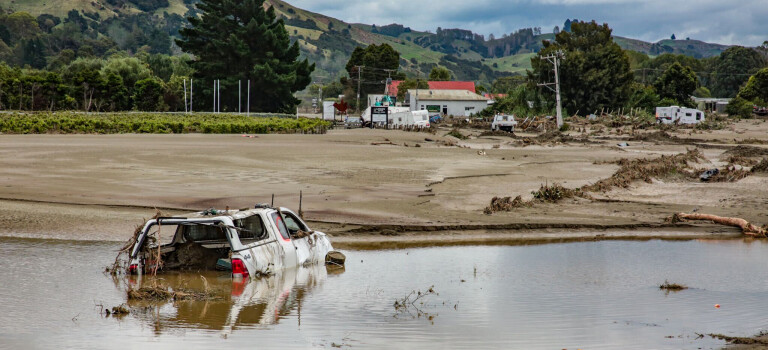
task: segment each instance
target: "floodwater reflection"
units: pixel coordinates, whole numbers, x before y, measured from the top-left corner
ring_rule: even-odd
[[[177,273],[154,276],[129,276],[126,284],[117,281],[117,288],[136,288],[158,286],[168,287],[174,290],[182,290],[207,295],[200,300],[196,299],[158,302],[129,300],[127,304],[132,310],[133,315],[146,325],[154,328],[156,334],[162,334],[165,330],[179,328],[195,328],[219,331],[225,337],[238,329],[248,329],[279,324],[282,317],[295,314],[300,324],[302,304],[307,295],[325,282],[329,273],[334,274],[341,274],[345,269],[318,265],[288,269],[274,275],[238,280],[232,279],[228,273],[209,272],[197,273]]]

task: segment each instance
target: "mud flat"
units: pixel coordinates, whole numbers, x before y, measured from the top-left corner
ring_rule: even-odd
[[[486,215],[483,211],[493,197],[521,196],[527,201],[542,184],[558,183],[574,189],[612,176],[619,167],[614,161],[678,154],[699,146],[705,159],[693,166],[702,169],[726,167],[726,151],[739,144],[768,149],[768,122],[741,121],[723,130],[708,132],[669,132],[682,142],[628,141],[628,147],[618,147],[616,140],[629,139],[627,135],[602,134],[566,143],[541,143],[523,147],[510,136],[481,136],[478,130],[460,129],[469,138],[463,141],[446,135],[450,129],[439,129],[437,134],[380,130],[332,130],[326,135],[260,135],[252,139],[236,135],[0,135],[0,236],[121,241],[133,227],[154,214],[156,207],[169,215],[208,208],[241,207],[270,202],[273,193],[276,205],[298,208],[300,190],[303,194],[302,210],[314,228],[333,234],[334,243],[351,247],[397,247],[392,242],[418,246],[429,245],[519,243],[560,240],[721,237],[739,236],[736,230],[705,224],[664,224],[664,219],[677,212],[693,211],[740,217],[758,224],[768,224],[768,175],[756,173],[738,181],[708,183],[673,177],[635,182],[628,188],[617,188],[604,193],[592,193],[590,199],[576,198]],[[571,133],[576,138],[587,134]]]

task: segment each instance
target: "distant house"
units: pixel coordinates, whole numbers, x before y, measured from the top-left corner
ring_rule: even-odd
[[[432,90],[465,90],[470,92],[475,93],[475,83],[471,81],[428,81],[429,89]],[[398,96],[398,86],[404,81],[393,80],[389,88],[389,92],[390,96]]]
[[[431,114],[438,113],[444,116],[469,116],[478,113],[488,107],[489,101],[484,97],[475,93],[465,90],[436,90],[414,89],[408,91],[408,98],[411,111],[422,110],[427,110]]]
[[[499,99],[505,98],[509,95],[507,94],[498,94],[486,93],[482,95],[489,101],[489,105],[490,104],[496,103],[494,102]]]
[[[702,98],[692,97],[698,108],[702,110],[716,113],[725,114],[726,112],[725,110],[729,103],[731,99],[729,98]]]

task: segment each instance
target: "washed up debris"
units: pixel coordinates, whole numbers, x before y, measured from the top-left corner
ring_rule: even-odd
[[[727,167],[723,170],[711,177],[709,181],[712,182],[735,182],[747,177],[752,173],[744,169],[739,169],[732,165]]]
[[[768,158],[763,158],[759,163],[752,167],[751,172],[754,173],[768,173]]]
[[[711,169],[709,169],[703,172],[699,177],[701,181],[706,182],[710,180],[713,177],[719,174],[719,169],[715,168]]]
[[[136,289],[128,289],[126,293],[128,301],[141,301],[162,302],[170,300],[178,301],[183,300],[214,300],[220,298],[208,292],[184,291],[178,290],[174,291],[167,287],[160,285],[156,285],[154,286],[147,286]]]
[[[106,316],[121,317],[129,314],[130,310],[125,304],[121,304],[121,305],[110,308],[112,309],[106,308],[105,307],[104,312]]]
[[[415,317],[425,317],[429,320],[432,321],[435,315],[430,314],[424,311],[426,304],[426,297],[440,295],[434,289],[434,285],[423,292],[414,290],[404,297],[394,301],[393,306],[396,312],[396,315],[401,314],[409,314]]]
[[[659,289],[669,291],[679,291],[683,290],[688,289],[688,287],[682,284],[675,283],[671,283],[667,280],[665,280],[665,282],[659,286]]]
[[[616,144],[620,147],[629,147],[629,144],[626,142],[622,142],[618,144]]]
[[[763,157],[768,156],[768,148],[756,147],[754,146],[740,145],[730,149],[723,154],[726,155],[731,156],[748,157]]]
[[[759,227],[742,218],[728,217],[723,217],[709,214],[693,213],[690,214],[686,213],[677,213],[667,221],[676,222],[681,222],[687,220],[711,221],[718,224],[741,228],[743,234],[755,237],[765,237],[768,233],[768,226]]]
[[[338,251],[329,251],[325,258],[326,265],[327,264],[339,266],[344,266],[346,258],[346,256],[342,253]]]
[[[539,190],[531,192],[533,199],[529,201],[524,201],[520,195],[513,199],[510,197],[496,197],[492,198],[490,205],[484,209],[484,214],[491,214],[495,212],[506,211],[511,211],[514,209],[524,207],[530,207],[537,203],[549,202],[550,203],[556,203],[564,199],[579,197],[586,197],[580,189],[573,189],[567,188],[557,183],[551,185],[545,184],[541,185]]]
[[[690,178],[694,176],[690,169],[689,162],[697,162],[705,158],[697,148],[680,154],[668,156],[663,155],[659,158],[653,159],[644,159],[646,158],[632,160],[622,159],[616,162],[621,168],[615,173],[610,178],[601,180],[591,185],[582,186],[582,190],[593,192],[606,192],[615,187],[628,188],[633,181],[641,180],[651,184],[653,178],[660,178],[672,175],[677,175]]]
[[[451,136],[456,138],[460,140],[464,140],[468,138],[457,129],[453,129],[444,136]]]
[[[730,344],[739,345],[752,345],[763,346],[768,345],[768,339],[763,338],[768,334],[762,333],[755,337],[741,337],[729,336],[721,334],[715,334],[711,333],[707,335],[712,338],[725,341]]]
[[[693,143],[690,140],[684,139],[671,135],[665,131],[656,131],[658,132],[647,133],[636,135],[629,140],[634,141],[638,141],[649,142],[662,143],[685,144]]]
[[[729,165],[753,166],[759,163],[757,159],[740,156],[732,155],[728,157],[727,156],[726,160]]]
[[[524,201],[521,196],[518,196],[513,199],[510,197],[493,197],[489,206],[484,209],[484,214],[491,214],[495,212],[508,211],[512,211],[512,209],[523,207],[528,207],[532,205],[532,203],[528,201]]]

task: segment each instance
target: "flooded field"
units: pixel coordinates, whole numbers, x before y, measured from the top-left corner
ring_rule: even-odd
[[[0,239],[0,348],[143,348],[177,349],[208,346],[246,346],[250,348],[383,348],[472,349],[476,348],[575,349],[674,349],[721,348],[725,343],[700,334],[717,333],[748,337],[768,328],[768,303],[764,303],[768,287],[768,244],[762,242],[726,241],[614,241],[526,246],[459,247],[374,251],[347,251],[346,270],[326,270],[325,266],[289,271],[276,276],[238,283],[217,272],[166,275],[155,279],[114,280],[102,271],[114,258],[118,243],[15,239]],[[106,316],[101,310],[126,303],[126,288],[157,283],[212,294],[212,300],[159,303],[129,303],[131,313],[122,317]],[[687,290],[666,293],[657,287],[666,280],[687,285]],[[418,301],[398,309],[393,306],[405,298]]]

